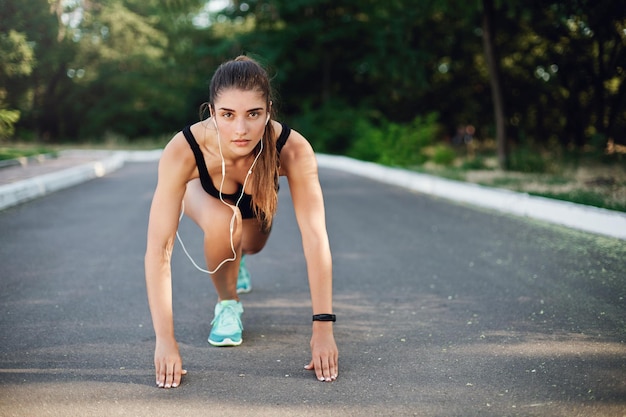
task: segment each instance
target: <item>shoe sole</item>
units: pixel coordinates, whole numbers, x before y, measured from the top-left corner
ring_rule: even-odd
[[[238,346],[242,344],[242,338],[238,341],[234,341],[230,338],[226,338],[221,341],[222,342],[217,342],[210,339],[208,339],[208,341],[211,345],[220,347],[231,346]]]

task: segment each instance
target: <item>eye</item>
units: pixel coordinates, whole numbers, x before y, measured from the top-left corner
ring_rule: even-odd
[[[222,112],[222,117],[225,118],[232,118],[232,116],[233,116],[231,112],[224,112],[223,114]]]
[[[257,111],[253,111],[249,113],[249,116],[252,118],[256,118],[260,116],[260,113]]]

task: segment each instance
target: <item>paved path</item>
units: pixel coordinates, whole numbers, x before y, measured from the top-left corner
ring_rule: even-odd
[[[475,209],[335,170],[321,169],[329,232],[334,256],[336,331],[340,352],[340,379],[332,384],[319,383],[302,367],[309,356],[310,308],[301,243],[290,204],[287,183],[281,184],[280,209],[267,249],[249,260],[255,290],[244,297],[244,344],[237,348],[212,348],[206,342],[215,294],[205,275],[194,270],[177,245],[173,261],[177,335],[189,374],[180,388],[167,391],[153,388],[152,353],[154,341],[143,283],[143,256],[148,209],[155,181],[156,163],[128,163],[109,175],[0,211],[0,416],[188,415],[297,416],[625,416],[626,412],[626,249],[622,241],[482,209]],[[185,220],[180,229],[195,258],[201,259],[201,235]]]

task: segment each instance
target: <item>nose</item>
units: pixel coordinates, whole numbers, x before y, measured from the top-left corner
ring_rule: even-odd
[[[236,122],[235,123],[235,134],[241,137],[245,136],[247,132],[247,124],[245,118],[237,118]]]

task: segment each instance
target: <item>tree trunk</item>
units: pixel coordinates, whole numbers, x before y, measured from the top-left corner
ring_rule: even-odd
[[[490,81],[496,127],[496,137],[498,161],[499,168],[505,170],[508,166],[508,156],[505,109],[501,79],[500,66],[496,49],[494,35],[494,5],[493,0],[483,0],[482,29],[483,46],[490,77]]]

